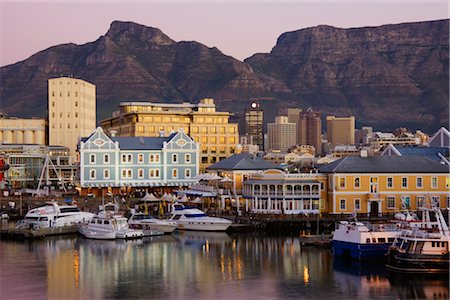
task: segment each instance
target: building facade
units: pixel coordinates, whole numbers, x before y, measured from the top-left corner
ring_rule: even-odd
[[[425,205],[433,205],[443,208],[449,206],[449,197],[450,179],[447,166],[421,156],[384,156],[362,157],[351,156],[343,158],[319,168],[319,172],[327,176],[328,187],[327,194],[330,214],[347,214],[358,213],[376,216],[383,214],[393,214],[404,209],[415,211]]]
[[[89,135],[96,127],[96,89],[95,85],[80,79],[64,77],[48,79],[48,107],[49,145],[62,146],[69,148],[71,156],[75,157],[79,138]]]
[[[300,116],[298,128],[299,134],[298,132],[299,145],[310,145],[315,147],[317,156],[322,154],[322,129],[321,112],[315,112],[309,107],[306,112],[302,112]]]
[[[293,214],[318,214],[327,209],[326,202],[326,176],[315,173],[308,173],[288,174],[279,170],[268,170],[250,176],[249,180],[244,181],[243,186],[243,196],[245,199],[245,205],[248,211],[252,213]]]
[[[355,116],[346,117],[342,117],[328,116],[326,117],[327,127],[327,141],[333,145],[355,145]]]
[[[275,118],[275,123],[270,123],[266,126],[268,126],[268,145],[267,150],[278,150],[283,152],[287,152],[290,147],[296,145],[296,123],[288,123],[288,116],[279,116]]]
[[[198,181],[193,178],[199,173],[199,145],[194,141],[182,130],[167,137],[110,137],[104,133],[103,128],[99,127],[89,137],[82,140],[79,145],[80,161],[80,185],[83,193],[93,193],[92,188],[99,188],[103,194],[103,190],[117,189],[123,187],[150,187],[173,186],[188,186]]]
[[[142,102],[124,102],[120,104],[119,111],[114,112],[112,118],[104,119],[99,124],[107,131],[116,133],[118,137],[150,137],[169,136],[173,132],[181,129],[193,139],[196,143],[200,144],[200,169],[203,170],[208,166],[236,153],[239,135],[238,130],[238,124],[228,122],[232,113],[226,112],[218,112],[212,98],[204,98],[197,104],[185,103],[177,104]]]
[[[282,116],[287,116],[288,118],[288,123],[292,123],[296,124],[297,129],[296,132],[297,136],[296,137],[296,145],[300,145],[300,132],[298,129],[299,124],[302,111],[302,109],[298,108],[281,108],[279,111],[279,115]]]
[[[45,119],[34,118],[28,119],[19,118],[13,117],[8,117],[2,114],[0,116],[0,140],[2,144],[29,144],[46,145],[46,123]]]
[[[253,102],[250,107],[245,113],[245,133],[249,140],[251,140],[251,143],[258,146],[260,150],[264,150],[263,122],[263,111],[258,103]]]

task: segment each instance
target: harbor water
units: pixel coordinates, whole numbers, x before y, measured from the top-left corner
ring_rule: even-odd
[[[449,299],[448,277],[440,275],[436,277],[399,275],[386,270],[382,262],[367,263],[363,264],[334,258],[330,250],[308,246],[302,246],[298,236],[268,236],[262,233],[214,233],[185,231],[163,236],[128,241],[122,240],[109,241],[89,240],[77,235],[56,236],[35,240],[1,240],[0,245],[0,299],[7,299],[305,299]]]

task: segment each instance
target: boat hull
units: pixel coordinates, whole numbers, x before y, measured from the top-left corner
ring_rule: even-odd
[[[229,228],[231,224],[229,223],[211,223],[205,224],[202,222],[195,222],[191,221],[189,222],[177,222],[177,229],[182,230],[203,231],[225,231]]]
[[[386,267],[393,271],[407,273],[443,273],[448,274],[450,270],[449,269],[450,263],[449,254],[443,255],[432,255],[410,254],[401,253],[394,249],[394,250],[391,249],[387,256],[387,260]]]
[[[388,251],[389,247],[392,243],[382,243],[362,244],[333,240],[331,243],[334,255],[339,256],[350,257],[356,259],[379,258],[384,258]]]

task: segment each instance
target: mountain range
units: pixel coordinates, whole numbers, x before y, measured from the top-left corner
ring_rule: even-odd
[[[270,53],[257,53],[242,62],[215,49],[194,41],[174,41],[160,30],[131,22],[114,21],[106,34],[95,41],[83,45],[69,44],[58,45],[36,53],[26,60],[0,68],[0,99],[2,112],[12,116],[25,117],[47,117],[47,79],[61,76],[73,76],[95,84],[97,88],[97,120],[109,117],[122,101],[145,101],[179,103],[188,101],[196,102],[203,97],[214,97],[219,109],[234,112],[239,118],[252,101],[259,101],[265,112],[265,122],[272,122],[280,107],[312,108],[323,113],[339,116],[355,115],[358,125],[374,126],[378,130],[387,130],[402,126],[432,130],[442,126],[448,127],[449,97],[449,20],[430,21],[371,27],[343,29],[324,25],[283,33]]]

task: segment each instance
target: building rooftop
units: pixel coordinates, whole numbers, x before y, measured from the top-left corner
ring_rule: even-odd
[[[413,156],[375,156],[367,157],[351,156],[343,158],[326,165],[319,167],[319,172],[324,173],[449,173],[449,167],[440,163],[422,156],[411,155]]]
[[[237,154],[227,158],[219,162],[214,164],[211,166],[207,167],[207,170],[256,170],[279,169],[283,169],[279,165],[266,161],[263,159],[252,155],[247,153],[240,153],[242,154]]]

